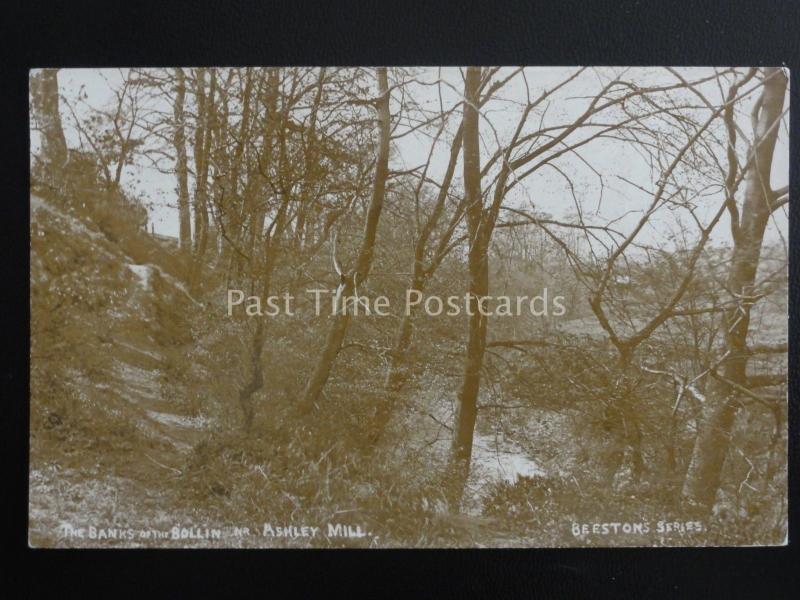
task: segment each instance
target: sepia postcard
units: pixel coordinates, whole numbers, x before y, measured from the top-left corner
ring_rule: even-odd
[[[485,548],[785,545],[788,541],[787,475],[789,72],[782,67],[186,67],[38,69],[30,71],[30,399],[29,546],[37,548]]]

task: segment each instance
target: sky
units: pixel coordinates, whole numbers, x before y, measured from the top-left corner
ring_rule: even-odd
[[[584,209],[592,208],[604,220],[620,217],[620,227],[632,227],[651,196],[640,189],[652,190],[658,177],[629,143],[603,140],[589,144],[579,157],[565,157],[560,163],[563,173],[550,169],[544,169],[518,186],[507,201],[512,205],[546,212],[558,218],[566,218],[575,211],[572,195],[563,175],[568,175]],[[577,71],[576,67],[525,67],[525,77],[517,76],[482,110],[481,139],[484,151],[482,161],[488,157],[497,140],[508,140],[520,115],[520,104],[527,98],[526,83],[533,98],[546,89],[550,89]],[[530,116],[531,127],[567,122],[585,109],[588,95],[596,92],[602,82],[621,73],[641,86],[676,82],[675,78],[664,70],[657,68],[606,68],[588,69],[552,97],[545,113]],[[178,225],[174,176],[143,164],[126,170],[122,184],[148,203],[151,226],[158,233],[177,237]],[[63,99],[74,101],[80,91],[86,92],[86,103],[96,108],[108,106],[113,100],[111,86],[121,81],[120,69],[62,69],[59,73],[59,85]],[[422,107],[454,106],[459,100],[463,84],[459,69],[454,67],[416,69],[414,74],[419,83],[408,83],[410,93]],[[430,135],[412,134],[393,141],[392,168],[406,169],[425,163],[430,147]],[[789,172],[788,127],[781,125],[771,177],[773,189],[787,185]],[[788,223],[784,211],[780,211],[767,229],[766,243],[778,241],[788,236]],[[429,174],[438,179],[447,162],[447,143],[437,147]],[[77,147],[80,140],[62,100],[61,110],[68,146]],[[738,123],[745,132],[750,132],[750,98],[744,101]],[[678,70],[687,79],[696,79],[714,72],[712,68],[687,68]],[[708,84],[702,91],[715,100],[721,95],[715,84]],[[655,222],[652,235],[660,235],[668,224]],[[720,223],[718,241],[722,242],[727,223]],[[591,169],[603,174],[603,185]],[[505,68],[498,77],[511,72],[511,68]],[[32,138],[32,149],[37,148],[35,134]],[[438,86],[429,84],[437,81],[443,82]],[[709,201],[708,207],[719,205]]]

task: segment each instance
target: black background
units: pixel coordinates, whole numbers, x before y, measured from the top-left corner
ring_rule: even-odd
[[[107,597],[315,597],[364,593],[373,598],[395,595],[414,598],[472,597],[491,598],[701,597],[796,598],[800,555],[797,542],[783,548],[394,551],[241,551],[119,550],[101,551],[29,550],[27,544],[29,282],[28,109],[28,68],[37,67],[292,65],[443,65],[452,64],[745,66],[784,65],[791,70],[791,194],[797,191],[800,93],[800,0],[657,2],[626,0],[611,2],[530,1],[501,4],[493,1],[356,3],[330,2],[144,2],[107,0],[103,2],[6,2],[0,10],[2,115],[0,125],[3,158],[0,162],[0,313],[4,319],[0,349],[0,419],[5,429],[0,441],[6,467],[0,490],[14,502],[3,514],[10,521],[0,534],[24,569],[3,561],[6,597],[45,597],[84,596],[97,589]],[[790,539],[797,538],[798,379],[790,379]],[[797,337],[798,243],[797,209],[790,210],[790,340]],[[790,341],[790,374],[797,373],[797,346]]]

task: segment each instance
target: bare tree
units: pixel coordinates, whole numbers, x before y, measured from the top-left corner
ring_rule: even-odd
[[[725,317],[724,359],[717,369],[711,371],[712,381],[705,399],[700,426],[683,489],[683,497],[689,506],[706,513],[713,505],[729,444],[729,436],[738,408],[736,398],[751,387],[747,375],[747,364],[751,352],[747,346],[751,308],[761,295],[754,286],[766,226],[772,212],[788,201],[788,190],[773,190],[769,183],[773,158],[788,80],[781,68],[768,68],[763,71],[763,90],[753,109],[753,159],[746,171],[745,193],[740,216],[731,196],[733,248],[726,288],[736,300],[736,305],[728,310]]]
[[[487,322],[479,306],[481,299],[489,294],[488,267],[488,249],[490,226],[485,222],[483,202],[481,191],[479,133],[478,91],[481,80],[481,68],[470,67],[466,69],[463,111],[463,154],[464,184],[469,242],[468,258],[470,306],[472,311],[468,323],[468,334],[463,381],[459,392],[452,446],[452,455],[455,466],[465,481],[469,468],[477,410],[477,401],[480,384],[480,376],[486,340]]]
[[[437,232],[447,212],[447,202],[452,194],[451,190],[458,160],[462,150],[463,132],[463,122],[459,124],[451,142],[448,160],[441,182],[436,184],[438,191],[428,214],[424,215],[421,206],[421,197],[429,180],[428,173],[435,148],[447,125],[447,117],[454,109],[446,111],[442,110],[431,119],[441,119],[441,124],[432,141],[430,151],[418,177],[418,181],[413,191],[416,232],[416,238],[414,243],[412,272],[406,290],[422,293],[447,255],[465,240],[466,236],[456,236],[464,216],[466,201],[464,196],[457,200],[441,230]],[[403,316],[396,332],[394,344],[389,354],[390,360],[386,378],[386,389],[397,391],[402,388],[408,374],[406,361],[412,338],[415,307]],[[488,85],[495,70],[491,70],[481,81],[478,90],[480,97],[477,102],[478,109],[483,106],[505,85],[515,76],[515,72]]]
[[[144,104],[144,93],[146,88],[137,71],[120,69],[118,73],[120,81],[117,85],[110,85],[113,95],[113,100],[109,107],[95,107],[85,101],[85,94],[79,94],[74,102],[65,102],[81,144],[91,150],[98,164],[105,187],[107,191],[119,191],[126,168],[133,164],[142,145],[147,132],[144,128],[148,112]]]
[[[190,285],[193,289],[200,284],[204,256],[207,250],[209,222],[209,195],[208,191],[209,159],[211,153],[212,135],[215,124],[215,106],[217,86],[217,73],[215,69],[210,70],[210,80],[206,89],[206,77],[207,69],[197,68],[195,74],[195,91],[197,110],[193,150],[194,150],[195,187],[194,202],[194,240],[193,251],[194,257]]]
[[[356,286],[366,280],[369,274],[373,259],[377,229],[383,206],[386,183],[388,175],[390,125],[390,93],[388,85],[387,71],[384,67],[376,69],[378,88],[378,96],[374,101],[378,119],[378,150],[376,161],[372,196],[366,214],[361,245],[353,268],[346,271],[341,268],[341,296],[345,298],[352,296],[356,290]],[[320,356],[302,394],[301,405],[302,410],[310,410],[316,403],[319,396],[329,377],[333,364],[341,349],[348,325],[350,317],[346,307],[334,315]]]
[[[464,201],[458,202],[449,219],[443,232],[437,238],[431,239],[445,212],[446,204],[461,147],[462,130],[459,129],[452,143],[447,167],[433,206],[430,212],[424,220],[414,244],[414,260],[411,274],[407,289],[411,291],[421,293],[445,257],[454,246],[451,241],[464,213]],[[387,370],[386,383],[387,389],[395,391],[399,390],[405,382],[407,374],[406,358],[412,341],[414,312],[410,310],[402,317],[396,333],[394,344],[390,354],[390,363]],[[426,167],[413,194],[419,212],[420,197],[425,179]],[[429,247],[432,241],[436,242],[431,256],[429,256]]]
[[[186,147],[186,129],[185,112],[186,80],[184,70],[179,67],[175,69],[174,126],[175,168],[177,183],[179,222],[179,240],[181,249],[188,252],[191,248],[191,226],[190,203],[188,183],[188,169]]]

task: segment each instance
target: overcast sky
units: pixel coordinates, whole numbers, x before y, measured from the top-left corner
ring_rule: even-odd
[[[657,178],[641,155],[628,143],[609,139],[590,143],[579,156],[565,157],[560,163],[571,181],[584,209],[597,210],[604,220],[629,214],[621,220],[622,225],[634,223],[650,197],[637,187],[652,190]],[[525,68],[525,78],[515,77],[482,112],[481,133],[483,146],[487,153],[496,145],[496,138],[507,141],[520,114],[520,104],[527,98],[526,81],[533,97],[575,73],[576,67]],[[661,68],[602,68],[588,70],[551,98],[545,114],[530,117],[532,128],[538,127],[540,122],[550,125],[567,122],[585,109],[588,95],[595,94],[604,83],[621,73],[641,86],[676,82],[675,78]],[[150,202],[150,218],[156,232],[176,236],[178,232],[174,175],[160,173],[151,167],[139,166],[128,170],[124,184],[132,191]],[[539,174],[527,180],[514,191],[509,203],[547,212],[557,217],[566,217],[576,212],[571,193],[562,174],[553,169],[543,169]],[[58,73],[62,96],[73,100],[81,88],[86,92],[88,105],[105,107],[113,100],[110,86],[121,80],[117,69],[63,69]],[[446,84],[439,86],[409,84],[410,93],[421,106],[437,109],[441,100],[446,109],[458,102],[463,85],[459,68],[425,67],[416,75],[421,82],[441,80]],[[393,143],[393,169],[410,168],[424,163],[430,148],[430,136],[422,134],[411,134]],[[776,150],[771,184],[777,188],[788,184],[788,130],[782,125]],[[783,210],[768,227],[767,241],[772,242],[787,237],[788,223]],[[443,170],[449,150],[446,144],[439,144],[430,174],[435,176]],[[78,138],[67,110],[62,106],[65,133],[70,147],[78,147]],[[742,103],[739,124],[746,133],[750,134],[749,110],[754,94]],[[709,68],[679,69],[685,79],[692,80],[714,72]],[[713,82],[702,89],[714,101],[719,101],[720,91]],[[724,241],[727,223],[720,223],[717,241]],[[602,187],[594,170],[604,175]],[[669,224],[654,224],[656,230]],[[718,202],[709,202],[709,207],[718,206]],[[32,148],[38,141],[33,137]]]

